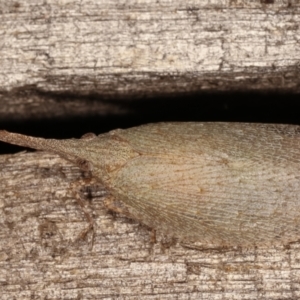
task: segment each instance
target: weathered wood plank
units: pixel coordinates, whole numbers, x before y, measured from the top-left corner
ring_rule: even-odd
[[[12,155],[4,155],[0,157],[0,223],[0,273],[1,299],[21,298],[26,299],[38,298],[65,299],[224,299],[296,299],[300,297],[299,244],[294,244],[284,247],[257,249],[192,249],[179,245],[174,241],[168,241],[159,235],[157,244],[151,244],[150,231],[137,223],[120,216],[115,216],[107,212],[102,204],[105,191],[99,186],[93,190],[89,207],[97,224],[94,246],[91,250],[90,235],[86,241],[76,242],[76,237],[87,224],[79,207],[68,189],[70,182],[82,177],[82,173],[75,167],[54,155],[38,152]]]
[[[263,91],[267,90],[295,92],[299,91],[299,60],[300,46],[298,39],[300,32],[300,7],[298,1],[234,1],[230,0],[218,1],[156,1],[150,0],[134,1],[46,1],[6,1],[1,1],[0,36],[1,43],[0,52],[0,107],[7,110],[7,102],[13,107],[31,107],[40,107],[40,111],[46,110],[45,105],[51,111],[59,102],[55,95],[74,96],[79,97],[93,95],[97,99],[130,98],[128,99],[204,91],[252,90]],[[102,104],[92,109],[118,112],[120,106],[112,104]],[[87,104],[86,111],[92,111]]]

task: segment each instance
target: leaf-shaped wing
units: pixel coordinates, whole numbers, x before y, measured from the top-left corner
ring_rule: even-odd
[[[129,206],[132,216],[151,227],[160,229],[174,236],[216,244],[242,245],[247,244],[264,244],[294,241],[299,237],[300,227],[299,198],[300,193],[298,156],[295,150],[288,147],[291,143],[292,136],[276,133],[275,129],[261,128],[259,136],[256,126],[250,130],[246,126],[244,131],[239,128],[228,129],[223,123],[190,123],[183,132],[176,123],[163,127],[155,126],[147,130],[147,126],[137,127],[137,131],[130,134],[125,131],[120,132],[120,136],[128,141],[130,146],[140,153],[140,156],[129,161],[117,174],[113,181],[113,190],[116,197]],[[217,130],[213,125],[209,128],[208,124],[221,125]],[[273,131],[273,139],[269,137]]]

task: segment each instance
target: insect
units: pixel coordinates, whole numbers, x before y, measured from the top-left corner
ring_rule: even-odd
[[[104,184],[110,196],[106,202],[107,206],[153,228],[180,239],[219,245],[254,245],[283,244],[298,240],[300,231],[300,126],[292,125],[235,123],[160,123],[144,125],[123,130],[118,129],[97,136],[89,135],[82,139],[74,139],[60,140],[36,138],[0,130],[0,140],[14,144],[54,152],[85,170],[90,171],[94,179]]]

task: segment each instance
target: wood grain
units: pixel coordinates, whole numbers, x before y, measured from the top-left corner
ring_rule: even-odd
[[[52,116],[60,116],[62,112],[70,114],[95,113],[103,114],[106,112],[119,114],[127,109],[115,99],[144,99],[150,97],[192,93],[202,91],[269,91],[295,92],[299,91],[299,59],[300,7],[298,1],[230,1],[156,1],[150,0],[136,1],[132,0],[121,3],[117,1],[75,1],[61,2],[54,0],[45,2],[38,0],[26,2],[2,0],[1,7],[0,87],[0,115],[11,111],[11,117],[24,116],[24,112],[41,117],[46,112]],[[85,100],[90,104],[84,106]],[[64,109],[67,102],[68,110]]]
[[[296,243],[286,247],[270,247],[263,249],[249,249],[245,248],[233,249],[196,249],[187,245],[183,247],[172,240],[168,241],[159,236],[156,244],[151,243],[149,230],[135,222],[122,217],[109,214],[102,205],[103,188],[93,189],[90,207],[97,225],[94,247],[91,249],[90,237],[85,241],[76,242],[76,237],[87,225],[82,213],[76,202],[68,192],[69,183],[80,178],[82,174],[78,169],[55,155],[39,152],[34,153],[21,153],[14,155],[4,155],[0,157],[0,215],[0,271],[1,299],[21,298],[26,299],[51,297],[53,299],[100,299],[220,299],[298,299],[300,294],[300,274],[299,255],[300,245]]]

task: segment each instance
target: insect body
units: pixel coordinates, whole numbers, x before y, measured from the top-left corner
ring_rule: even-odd
[[[300,127],[290,125],[233,123],[156,123],[123,130],[118,129],[105,134],[86,139],[75,139],[61,140],[34,138],[0,130],[0,140],[15,144],[54,152],[86,169],[91,170],[92,176],[104,184],[113,199],[122,203],[131,217],[151,227],[183,240],[190,240],[219,245],[262,245],[291,242],[300,239],[300,173]]]

